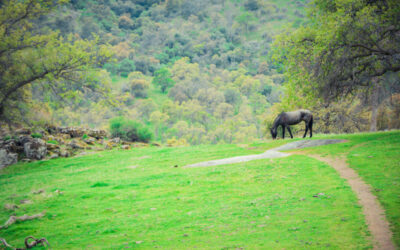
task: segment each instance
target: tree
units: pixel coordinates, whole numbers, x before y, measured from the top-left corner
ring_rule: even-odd
[[[106,46],[99,45],[98,37],[91,41],[78,39],[71,35],[65,38],[54,32],[48,31],[35,21],[39,18],[48,13],[58,5],[67,2],[63,0],[34,0],[10,1],[2,1],[0,11],[0,119],[10,122],[14,115],[12,111],[16,109],[15,103],[24,104],[25,100],[21,97],[23,92],[30,91],[28,87],[34,84],[40,84],[45,91],[52,90],[57,91],[64,87],[66,83],[82,86],[80,80],[84,72],[90,71],[90,65],[100,65],[110,58],[111,54]],[[92,84],[89,88],[96,88]]]
[[[152,83],[161,87],[161,91],[164,93],[166,92],[167,88],[168,88],[174,85],[174,81],[171,78],[171,74],[166,67],[162,67],[164,68],[161,68],[154,73],[154,77]]]
[[[303,94],[311,99],[316,96],[329,101],[338,99],[361,91],[374,91],[380,88],[373,86],[383,84],[381,80],[387,73],[400,71],[400,21],[398,17],[400,12],[400,2],[396,0],[380,0],[376,1],[362,0],[316,0],[311,10],[311,21],[308,25],[288,34],[281,36],[277,43],[283,53],[278,56],[284,62],[289,82],[288,87],[289,91],[288,95],[296,95]],[[376,102],[371,106],[377,106]],[[372,124],[371,128],[377,127]]]

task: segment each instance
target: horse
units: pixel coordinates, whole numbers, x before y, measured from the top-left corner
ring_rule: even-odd
[[[306,122],[305,123],[305,132],[303,138],[305,138],[307,134],[308,130],[310,130],[310,138],[312,137],[312,133],[313,117],[311,111],[302,109],[300,110],[289,112],[283,112],[277,116],[277,117],[274,121],[272,128],[270,128],[271,135],[273,139],[276,139],[277,135],[277,128],[282,125],[282,134],[283,140],[285,137],[285,128],[287,128],[290,134],[291,138],[293,138],[292,132],[291,131],[289,125],[294,125],[299,123],[302,121]]]

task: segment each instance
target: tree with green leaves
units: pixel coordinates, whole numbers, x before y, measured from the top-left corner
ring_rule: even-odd
[[[277,58],[284,64],[288,81],[287,88],[287,100],[293,103],[300,103],[304,105],[312,105],[318,97],[326,101],[337,100],[350,94],[356,94],[362,91],[375,93],[383,83],[382,80],[387,74],[400,72],[400,0],[379,0],[375,1],[367,0],[315,0],[310,10],[310,22],[305,26],[298,29],[294,32],[283,34],[276,43],[280,49]],[[372,116],[371,123],[376,123],[376,116],[374,120],[374,107],[378,107],[377,103],[372,102]],[[371,124],[372,131],[375,125]],[[302,99],[298,96],[307,97]]]
[[[68,2],[64,0],[27,0],[15,1],[7,0],[1,2],[0,9],[0,119],[11,122],[19,105],[25,104],[24,93],[29,92],[32,85],[36,84],[46,91],[62,91],[67,89],[72,85],[90,89],[95,88],[97,84],[91,84],[89,81],[82,83],[88,71],[92,71],[92,66],[101,65],[112,56],[106,45],[100,45],[98,37],[90,41],[80,39],[71,35],[63,38],[58,32],[52,31],[40,25],[39,18],[49,13],[59,5]]]
[[[175,82],[171,79],[171,74],[167,68],[166,67],[162,67],[154,73],[154,77],[152,83],[161,87],[161,91],[164,93],[166,92],[167,88],[168,88],[174,85]]]

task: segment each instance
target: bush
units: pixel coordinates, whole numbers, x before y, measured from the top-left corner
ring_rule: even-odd
[[[115,118],[110,120],[110,132],[113,137],[119,137],[123,139],[123,140],[135,142],[136,141],[147,142],[151,140],[153,136],[152,132],[145,126],[141,123],[121,117],[117,117]]]
[[[32,133],[31,136],[33,138],[41,138],[44,136],[42,134],[38,133]]]
[[[58,141],[54,140],[51,140],[47,141],[47,143],[52,144],[58,145],[59,144]]]
[[[82,139],[83,140],[85,140],[86,139],[90,137],[86,134],[83,134]]]

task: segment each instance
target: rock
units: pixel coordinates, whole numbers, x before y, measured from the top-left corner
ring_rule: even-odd
[[[14,131],[16,133],[14,134],[23,135],[29,135],[31,134],[31,130],[28,128],[22,128],[18,129]]]
[[[39,159],[43,159],[46,156],[47,152],[47,148],[46,143],[42,140],[38,138],[35,138],[31,141],[24,144],[24,151],[27,158],[41,160]]]
[[[31,192],[34,194],[40,194],[45,192],[45,190],[44,189],[40,189],[36,191]]]
[[[111,149],[113,148],[113,144],[109,142],[104,142],[103,144],[105,149],[108,149],[106,150]]]
[[[114,137],[116,138],[113,138],[109,141],[111,142],[119,144],[121,141],[122,140],[118,137]]]
[[[16,153],[21,149],[18,146],[17,141],[13,139],[12,139],[5,141],[1,147],[3,149],[8,150],[6,151],[12,153]]]
[[[18,155],[15,153],[8,152],[6,149],[0,149],[0,169],[1,169],[7,166],[17,163],[18,159]]]
[[[130,146],[128,145],[122,145],[121,148],[125,150],[129,150],[130,148]]]
[[[71,139],[71,136],[69,134],[65,134],[59,133],[61,134],[57,134],[56,137],[61,138],[65,140]]]
[[[34,139],[30,136],[28,136],[22,135],[24,136],[19,136],[18,140],[18,144],[23,147],[25,143],[32,141]]]
[[[152,142],[151,145],[153,146],[160,147],[161,145],[160,144],[156,142]]]
[[[49,159],[54,159],[59,157],[59,154],[55,153],[52,153],[49,157]]]
[[[82,128],[67,127],[64,127],[60,128],[60,133],[64,134],[68,134],[72,137],[70,138],[76,138],[81,137],[85,134],[85,130],[81,129]]]
[[[4,207],[6,210],[15,210],[19,208],[17,205],[13,204],[5,204]]]
[[[97,140],[91,137],[88,138],[84,139],[84,142],[90,145],[94,145],[96,141]]]
[[[24,199],[20,201],[20,204],[32,204],[32,201],[27,199]]]
[[[50,143],[46,143],[47,150],[52,151],[53,151],[60,148],[60,146],[56,144]]]
[[[75,140],[72,140],[66,145],[73,149],[83,149],[87,148],[87,144],[86,143]]]
[[[93,137],[97,139],[102,139],[107,136],[107,135],[106,131],[102,130],[95,129],[87,131],[88,136]]]
[[[71,156],[70,152],[64,149],[61,149],[60,152],[59,156],[60,155],[62,157],[67,157]]]

